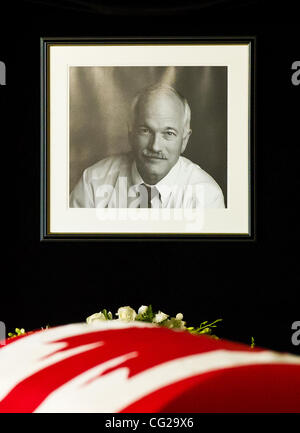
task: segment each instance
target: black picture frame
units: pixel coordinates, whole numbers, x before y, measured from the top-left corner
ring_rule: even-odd
[[[41,68],[40,72],[41,82],[41,122],[40,195],[40,241],[86,241],[90,242],[99,241],[194,241],[256,241],[256,183],[255,179],[256,129],[255,105],[256,101],[256,79],[255,75],[256,67],[256,48],[257,42],[255,36],[229,37],[156,37],[146,38],[140,37],[92,38],[84,37],[78,38],[62,37],[40,37],[40,51],[41,57],[40,62]],[[50,162],[50,140],[49,136],[50,128],[49,95],[49,48],[54,45],[59,46],[76,44],[80,46],[87,45],[131,45],[172,45],[179,44],[232,45],[249,44],[249,50],[249,108],[248,131],[249,137],[248,162],[249,195],[248,206],[249,226],[248,233],[171,233],[94,233],[54,233],[50,231],[50,182],[49,178]]]

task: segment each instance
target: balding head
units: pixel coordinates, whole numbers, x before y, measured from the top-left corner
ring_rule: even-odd
[[[136,115],[147,105],[146,102],[150,100],[154,101],[154,99],[161,104],[168,98],[173,100],[174,105],[180,106],[182,111],[182,121],[184,133],[182,134],[185,136],[190,133],[191,110],[187,101],[183,96],[172,87],[166,84],[158,83],[144,88],[136,94],[132,102],[129,123],[129,130],[131,131],[135,121]],[[160,96],[166,96],[164,98]]]

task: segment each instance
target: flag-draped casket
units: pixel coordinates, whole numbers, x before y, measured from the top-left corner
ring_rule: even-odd
[[[186,331],[172,330],[150,324],[117,321],[72,324],[46,329],[9,339],[0,349],[0,412],[71,412],[138,413],[223,412],[300,412],[300,356],[266,350],[206,336],[195,336]]]

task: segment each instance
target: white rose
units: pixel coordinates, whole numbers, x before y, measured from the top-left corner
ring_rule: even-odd
[[[117,313],[115,313],[119,316],[119,320],[128,321],[134,321],[137,315],[134,309],[133,309],[129,306],[124,306],[126,307],[121,307],[119,308]]]
[[[169,317],[170,316],[160,311],[154,316],[153,321],[155,323],[160,323]]]
[[[182,321],[183,317],[183,314],[182,313],[178,313],[176,316],[176,320]]]
[[[142,314],[146,313],[147,309],[148,311],[148,306],[146,306],[142,305],[138,310],[138,314]]]
[[[101,312],[97,313],[95,313],[87,318],[86,321],[88,324],[93,322],[96,321],[101,321],[106,320],[106,319],[103,313]]]

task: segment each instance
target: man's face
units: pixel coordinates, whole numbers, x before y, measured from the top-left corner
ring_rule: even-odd
[[[155,184],[167,175],[170,170],[176,163],[180,155],[185,149],[190,133],[184,130],[184,108],[182,103],[174,94],[158,91],[141,100],[136,108],[136,111],[132,129],[129,136],[133,150],[138,170],[144,181],[149,184]]]

